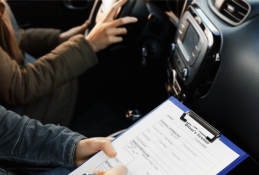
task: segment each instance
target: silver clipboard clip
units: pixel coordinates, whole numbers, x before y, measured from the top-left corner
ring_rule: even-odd
[[[183,114],[180,118],[182,121],[187,122],[187,119],[185,119],[185,116],[188,115],[191,117],[197,122],[201,125],[211,133],[214,135],[214,136],[215,137],[211,138],[207,136],[205,136],[207,140],[211,143],[213,143],[216,139],[220,137],[221,133],[216,129],[208,123],[195,113],[192,111],[188,111],[190,112],[183,113]]]

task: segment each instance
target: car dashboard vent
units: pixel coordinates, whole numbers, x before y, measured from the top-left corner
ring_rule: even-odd
[[[249,4],[244,0],[209,0],[210,3],[209,4],[211,8],[214,12],[216,14],[222,19],[230,24],[234,26],[237,26],[244,22],[245,20],[248,16],[251,10],[251,8]]]
[[[249,6],[243,1],[236,1],[233,0],[229,1],[225,1],[222,6],[220,10],[221,13],[228,18],[234,22],[238,23],[242,21],[247,15],[249,10]]]

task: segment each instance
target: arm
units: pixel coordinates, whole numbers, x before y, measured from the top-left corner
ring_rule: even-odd
[[[91,67],[98,63],[98,60],[94,51],[83,35],[77,35],[59,46],[54,50],[50,53],[40,58],[33,64],[27,64],[24,68],[20,68],[16,61],[11,60],[7,53],[5,53],[0,47],[0,58],[1,62],[0,67],[0,98],[1,98],[11,105],[24,104],[35,99],[43,96],[54,90],[65,83],[72,80],[77,77]]]
[[[83,25],[75,27],[65,32],[61,33],[61,31],[56,29],[48,29],[34,28],[25,30],[21,29],[19,30],[21,38],[19,45],[20,48],[24,51],[30,53],[43,54],[48,53],[52,50],[54,49],[60,44],[68,40],[72,37],[77,35],[80,34],[84,35],[89,23],[86,21]]]
[[[26,52],[31,53],[41,54],[48,53],[52,50],[56,48],[60,43],[59,42],[59,36],[61,32],[60,30],[54,29],[28,29],[26,30],[20,29],[20,33],[21,39],[19,45],[19,46],[22,50]]]
[[[66,128],[53,125],[42,125],[39,121],[31,120],[25,116],[22,117],[10,111],[6,111],[3,107],[0,106],[0,161],[8,160],[14,162],[26,164],[26,163],[31,164],[38,166],[48,166],[55,167],[60,166],[68,168],[73,170],[74,166],[73,159],[75,150],[79,141],[83,138],[83,136],[70,130]]]
[[[85,137],[64,127],[58,126],[52,124],[42,125],[39,121],[31,119],[25,116],[21,116],[0,106],[0,161],[9,161],[24,164],[29,164],[37,166],[58,167],[64,167],[69,169],[73,169],[79,166],[97,152],[101,149],[108,157],[115,157],[117,153],[113,147],[111,142],[114,138],[96,138],[84,139]],[[0,174],[6,174],[4,170],[0,169]]]
[[[82,34],[72,37],[69,41],[65,42],[59,46],[49,54],[46,55],[37,60],[34,64],[27,64],[24,68],[20,69],[18,64],[10,59],[8,55],[4,51],[0,49],[0,57],[1,61],[0,68],[0,98],[1,98],[11,105],[24,104],[35,99],[43,96],[67,82],[77,77],[89,68],[97,64],[98,60],[94,52],[97,52],[105,48],[114,43],[122,42],[122,37],[117,36],[128,33],[125,28],[119,28],[119,26],[137,22],[137,19],[133,17],[126,17],[115,20],[113,19],[116,13],[121,6],[126,3],[126,0],[120,0],[112,7],[105,18],[95,26],[87,37],[88,43]]]

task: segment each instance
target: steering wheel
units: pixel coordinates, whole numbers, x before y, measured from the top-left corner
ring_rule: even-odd
[[[85,36],[87,36],[94,27],[96,23],[96,19],[98,14],[100,10],[98,10],[102,7],[103,1],[104,0],[95,0],[95,2],[90,15],[89,20],[89,25],[87,30],[86,31]],[[136,0],[128,0],[121,8],[121,9],[118,15],[117,14],[117,19],[123,17],[128,16],[131,12],[133,9],[136,3]],[[109,1],[111,0],[107,0]]]

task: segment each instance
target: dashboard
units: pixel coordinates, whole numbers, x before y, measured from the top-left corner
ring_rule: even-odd
[[[259,0],[248,0],[244,1],[238,0],[225,1],[221,0],[195,0],[187,9],[178,26],[175,38],[172,44],[172,53],[168,62],[167,70],[168,74],[167,91],[176,97],[194,111],[218,129],[248,153],[259,163],[259,141],[258,137],[259,133],[259,119],[257,115],[259,111],[258,105],[259,99],[259,80],[258,76],[259,70],[259,61],[258,57],[259,53],[259,34],[258,30],[259,26]],[[199,43],[202,43],[200,47]]]
[[[149,68],[153,66],[154,69],[163,66],[164,62],[161,58],[165,55],[170,55],[166,60],[166,90],[169,96],[174,96],[183,103],[214,126],[259,162],[259,118],[257,118],[259,97],[258,88],[259,90],[259,61],[258,57],[259,53],[259,0],[233,0],[229,1],[219,0],[195,0],[190,3],[187,8],[175,30],[170,26],[166,24],[168,16],[161,12],[161,8],[168,8],[164,1],[157,9],[157,1],[147,4],[142,1],[137,1],[131,15],[138,16],[140,22],[129,30],[130,38],[138,38],[130,44],[137,48],[138,52],[147,49],[148,56],[144,56],[143,68],[147,59]],[[96,19],[96,23],[102,18],[106,11],[116,0],[104,0],[102,5],[99,9]],[[172,7],[172,1],[168,7]]]

